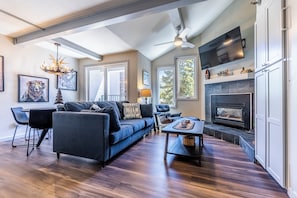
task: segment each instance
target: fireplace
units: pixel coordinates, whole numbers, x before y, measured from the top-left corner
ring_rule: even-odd
[[[253,109],[252,108],[252,93],[241,93],[237,94],[215,94],[211,95],[211,122],[216,124],[220,124],[229,126],[243,129],[252,130],[253,121],[252,114]]]

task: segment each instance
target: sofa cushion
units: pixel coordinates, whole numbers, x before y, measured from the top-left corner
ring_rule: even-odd
[[[100,101],[95,103],[97,103],[97,104],[100,108],[109,107],[113,107],[115,112],[116,112],[118,118],[121,118],[121,114],[117,105],[115,101]]]
[[[115,111],[113,107],[109,106],[108,108],[108,106],[97,110],[92,110],[92,112],[104,113],[108,113],[110,117],[110,123],[109,130],[110,132],[114,132],[120,130],[121,126],[120,125],[120,121],[118,116]]]
[[[150,126],[154,124],[154,119],[149,117],[144,117],[146,118],[142,118],[145,122],[145,127],[146,127]]]
[[[110,134],[110,144],[115,144],[125,139],[133,134],[133,127],[130,125],[121,125],[121,129],[118,131],[111,133]]]
[[[93,102],[66,102],[64,105],[64,107],[66,111],[70,111],[79,112],[84,109],[90,109],[91,105],[92,107]]]
[[[144,128],[145,128],[145,121],[142,119],[131,119],[129,120],[120,120],[121,125],[129,125],[133,127],[133,132],[136,132]]]
[[[142,118],[141,114],[140,105],[139,103],[123,103],[123,109],[124,115],[124,119],[137,119]]]

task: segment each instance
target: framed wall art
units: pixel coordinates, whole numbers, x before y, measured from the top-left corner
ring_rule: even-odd
[[[69,90],[76,91],[77,89],[77,72],[75,71],[73,72],[59,76],[57,76],[57,88],[65,90]]]
[[[0,92],[3,92],[4,90],[4,56],[0,56]]]
[[[24,75],[19,74],[18,77],[18,101],[21,102],[48,102],[49,100],[49,79],[40,77]]]
[[[147,71],[143,70],[143,74],[142,77],[143,81],[143,85],[145,85],[149,86],[150,85],[150,81],[149,77],[150,79],[149,74]]]

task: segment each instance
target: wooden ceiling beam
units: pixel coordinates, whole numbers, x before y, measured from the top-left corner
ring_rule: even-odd
[[[86,16],[81,17],[77,19],[68,21],[44,28],[43,30],[39,30],[13,38],[14,44],[20,44],[24,43],[41,41],[47,39],[53,39],[72,33],[80,32],[86,30],[99,28],[141,17],[147,15],[161,12],[183,7],[195,3],[205,1],[203,0],[146,0],[148,1],[140,0],[136,1],[136,2],[123,6],[96,13]]]

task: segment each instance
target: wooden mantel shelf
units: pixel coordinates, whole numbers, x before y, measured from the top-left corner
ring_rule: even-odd
[[[204,84],[209,84],[220,83],[233,81],[246,80],[250,79],[254,79],[254,72],[250,72],[252,73],[247,73],[234,75],[226,76],[222,76],[206,80],[204,80]]]

